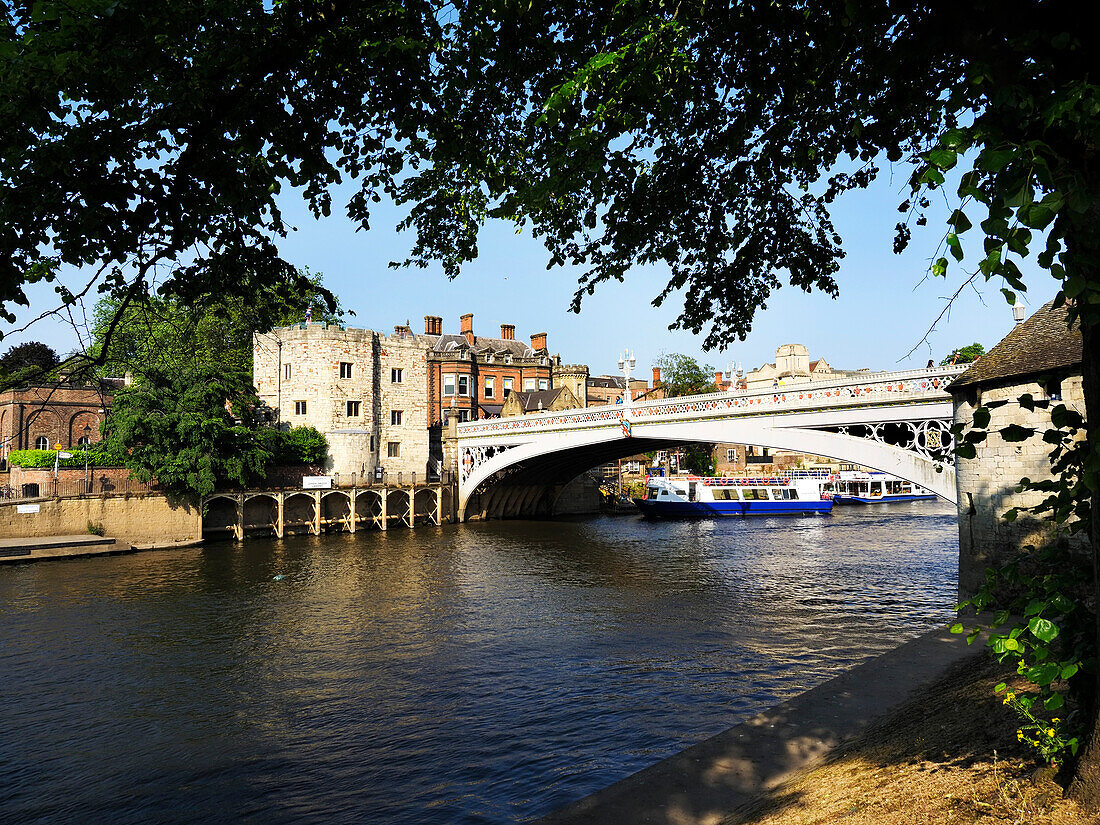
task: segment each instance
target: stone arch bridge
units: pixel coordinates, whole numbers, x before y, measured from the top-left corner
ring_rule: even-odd
[[[588,469],[622,458],[691,442],[750,444],[829,457],[886,472],[928,488],[946,500],[956,502],[955,473],[951,456],[952,403],[945,387],[967,367],[957,366],[895,372],[869,373],[833,381],[784,386],[761,392],[728,392],[488,420],[457,425],[458,480],[457,519],[547,516],[564,486]]]

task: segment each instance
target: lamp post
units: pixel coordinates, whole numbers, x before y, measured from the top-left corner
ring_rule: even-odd
[[[618,359],[618,366],[621,372],[623,372],[625,380],[625,386],[623,400],[623,406],[629,408],[632,400],[629,383],[631,373],[634,369],[636,365],[636,360],[633,354],[624,349],[624,355]]]
[[[86,494],[90,492],[89,487],[89,454],[91,427],[87,422],[83,428],[84,436],[84,444],[83,444],[85,455],[85,492]]]

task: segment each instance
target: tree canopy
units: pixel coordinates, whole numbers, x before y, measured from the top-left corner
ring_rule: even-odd
[[[303,288],[297,286],[287,292],[261,289],[248,300],[233,296],[208,296],[194,303],[185,303],[176,297],[137,296],[124,307],[117,298],[105,297],[98,302],[93,312],[91,357],[99,366],[99,373],[109,376],[121,376],[128,372],[140,374],[152,368],[163,370],[191,369],[204,364],[219,364],[252,383],[253,332],[267,329],[264,323],[280,326],[302,321],[310,305],[317,307],[312,318],[319,321],[339,322],[343,315],[338,298],[332,295],[332,311],[328,308],[320,275],[310,275]]]
[[[662,353],[654,362],[654,366],[661,369],[661,386],[667,396],[673,397],[718,391],[714,381],[715,370],[709,365],[700,365],[696,359],[681,353]]]
[[[955,349],[946,357],[941,361],[941,365],[960,364],[972,363],[985,354],[985,347],[981,344],[976,342],[969,345]]]

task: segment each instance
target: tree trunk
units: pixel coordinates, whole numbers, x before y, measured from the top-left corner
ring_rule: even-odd
[[[1100,287],[1100,271],[1097,267],[1100,253],[1100,238],[1095,231],[1096,219],[1100,218],[1100,198],[1094,198],[1087,214],[1088,222],[1067,233],[1067,270],[1085,275],[1087,283],[1086,290],[1079,298],[1080,318],[1083,340],[1082,366],[1084,402],[1089,454],[1085,461],[1084,472],[1093,475],[1088,488],[1093,491],[1100,489],[1100,475],[1097,471],[1100,457],[1100,341],[1100,307],[1089,303],[1090,290]],[[1087,810],[1100,812],[1100,665],[1094,675],[1093,694],[1089,703],[1086,736],[1070,789],[1070,795]],[[1093,574],[1092,592],[1095,627],[1094,656],[1100,649],[1100,497],[1093,492],[1090,503],[1090,522],[1088,528]]]

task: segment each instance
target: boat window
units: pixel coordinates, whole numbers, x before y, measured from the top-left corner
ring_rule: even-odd
[[[713,497],[715,501],[726,501],[730,500],[730,490],[726,489],[716,489],[712,491]]]
[[[793,500],[797,499],[798,495],[796,490],[788,488],[784,491],[786,500]]]
[[[784,490],[777,488],[772,488],[771,492],[773,500],[784,500]]]

